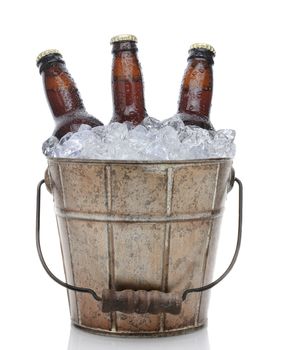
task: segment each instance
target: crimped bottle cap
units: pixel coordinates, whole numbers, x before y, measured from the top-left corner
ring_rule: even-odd
[[[215,48],[214,50],[213,46],[210,45],[205,43],[195,43],[191,45],[190,48],[191,49],[206,49],[210,51],[215,55],[216,53]]]
[[[54,49],[50,49],[46,50],[42,52],[38,55],[36,59],[36,63],[37,63],[44,57],[51,54],[57,54],[62,56],[60,52],[58,50]]]
[[[120,34],[122,35],[118,35],[111,38],[110,44],[112,44],[116,42],[127,41],[132,41],[137,42],[137,37],[131,34]]]

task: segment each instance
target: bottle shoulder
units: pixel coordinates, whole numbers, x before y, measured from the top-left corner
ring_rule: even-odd
[[[89,125],[92,127],[101,126],[104,124],[96,118],[85,111],[81,109],[81,111],[74,112],[63,115],[54,119],[56,124],[53,134],[53,135],[59,138],[59,139],[68,132],[75,132],[79,129],[80,125],[85,124]]]

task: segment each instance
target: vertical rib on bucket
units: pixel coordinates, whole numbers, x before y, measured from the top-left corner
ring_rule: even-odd
[[[59,159],[49,159],[49,171],[62,250],[66,279],[71,284],[93,288],[100,296],[104,288],[120,290],[125,289],[154,289],[166,292],[181,292],[188,287],[198,287],[211,281],[222,214],[232,162],[228,159],[196,161],[155,163],[151,162],[86,161]],[[183,304],[180,315],[162,314],[154,315],[146,314],[102,313],[100,304],[87,294],[69,292],[69,302],[72,321],[77,325],[97,331],[118,334],[134,334],[165,335],[201,326],[206,322],[209,292],[190,294]]]

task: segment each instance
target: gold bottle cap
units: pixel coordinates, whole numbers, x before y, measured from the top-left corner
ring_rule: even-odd
[[[191,49],[206,49],[210,51],[215,55],[216,53],[215,48],[214,50],[213,46],[210,45],[205,43],[195,43],[191,45],[190,48]]]
[[[131,34],[120,34],[122,35],[118,35],[111,38],[110,44],[112,44],[116,42],[127,41],[132,41],[137,42],[137,37]]]
[[[37,63],[44,57],[51,54],[58,54],[62,56],[60,52],[58,50],[54,49],[50,49],[46,50],[42,52],[38,55],[36,59],[36,63]]]

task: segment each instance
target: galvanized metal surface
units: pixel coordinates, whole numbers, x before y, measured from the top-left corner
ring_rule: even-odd
[[[211,281],[221,219],[230,176],[232,161],[227,159],[179,162],[134,162],[86,161],[58,159],[48,159],[48,184],[52,190],[61,242],[66,278],[68,283],[92,288],[101,295],[103,289],[158,290],[162,292],[181,293],[187,288],[198,287]],[[191,294],[183,303],[181,311],[178,315],[163,313],[157,315],[145,314],[128,314],[120,312],[102,313],[101,304],[93,299],[91,295],[69,291],[71,319],[77,325],[100,332],[123,334],[164,335],[198,327],[206,323],[209,292]]]

